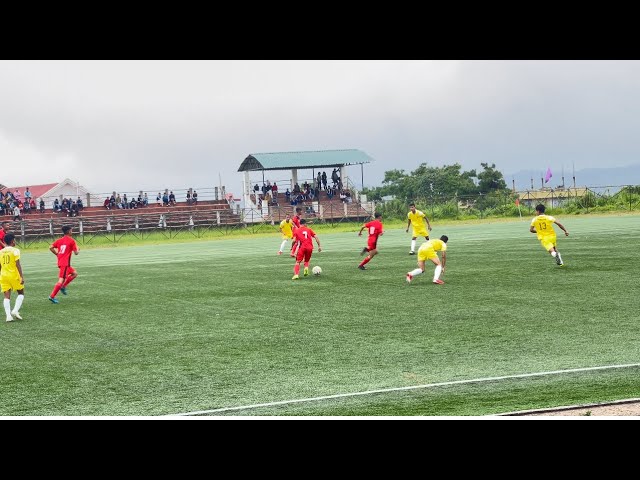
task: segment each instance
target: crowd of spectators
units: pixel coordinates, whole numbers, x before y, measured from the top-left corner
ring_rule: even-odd
[[[319,172],[311,184],[306,181],[301,185],[295,183],[291,192],[288,187],[284,193],[286,202],[294,206],[307,201],[312,201],[319,198],[320,193],[323,189],[330,200],[337,195],[345,203],[352,203],[351,192],[344,188],[337,168],[331,172],[331,183],[329,183],[326,171]],[[277,196],[278,188],[275,182],[272,184],[268,181],[261,186],[254,184],[253,190],[258,207],[262,208],[263,201],[267,201],[269,205],[278,205],[278,200]]]
[[[28,187],[27,187],[23,195],[18,188],[13,191],[14,192],[8,191],[4,193],[0,191],[0,215],[8,215],[13,217],[13,220],[21,220],[23,214],[27,214],[37,211],[38,205],[32,195]],[[39,203],[41,211],[43,207],[43,202],[41,199]]]

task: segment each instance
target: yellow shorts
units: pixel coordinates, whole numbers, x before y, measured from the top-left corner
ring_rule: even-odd
[[[0,277],[0,288],[3,293],[9,290],[13,290],[16,291],[24,289],[24,284],[20,283],[20,277]]]
[[[429,234],[426,228],[417,228],[413,227],[413,237],[425,237],[429,236]]]
[[[434,258],[438,258],[437,254],[434,249],[419,249],[418,254],[418,261],[423,261],[430,260]]]
[[[293,236],[288,236],[284,234],[282,234],[282,239],[284,240],[289,239],[293,239]]]
[[[547,237],[543,237],[540,241],[543,247],[548,251],[555,247],[557,242],[557,237],[555,236],[549,236]]]

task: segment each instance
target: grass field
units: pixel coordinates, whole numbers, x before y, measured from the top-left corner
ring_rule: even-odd
[[[26,298],[21,312],[25,320],[0,324],[0,415],[167,415],[273,402],[477,379],[481,381],[211,413],[238,415],[480,415],[640,396],[640,366],[491,380],[486,378],[640,363],[640,298],[638,291],[640,216],[559,217],[572,236],[558,238],[566,268],[558,268],[528,229],[528,222],[434,225],[432,236],[449,235],[448,264],[443,287],[431,284],[433,267],[408,286],[403,276],[415,266],[416,258],[408,255],[410,236],[402,230],[388,230],[379,242],[380,253],[363,272],[356,268],[365,239],[353,233],[321,233],[322,253],[315,252],[311,264],[323,267],[322,276],[291,281],[293,260],[276,254],[279,236],[83,250],[73,261],[80,275],[57,306],[46,300],[58,275],[52,253],[23,250]]]

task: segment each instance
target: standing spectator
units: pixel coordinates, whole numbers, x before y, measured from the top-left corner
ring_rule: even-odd
[[[123,197],[122,201],[123,203],[123,207],[124,209],[128,209],[129,207],[129,202],[126,193],[122,195],[124,196]]]
[[[45,203],[43,199],[41,197],[39,204],[40,209],[40,213],[44,213],[45,211]]]
[[[25,200],[30,202],[32,197],[32,193],[30,192],[29,187],[27,187],[24,194],[25,198]]]
[[[326,171],[324,171],[323,170],[321,179],[322,181],[323,188],[326,192],[327,188],[327,178]]]
[[[322,179],[321,172],[318,172],[316,179],[316,190],[319,191],[321,190],[322,186]]]
[[[82,199],[78,196],[76,203],[78,208],[78,211],[82,210],[84,207]]]
[[[17,204],[16,204],[14,208],[13,209],[13,220],[15,221],[22,220],[22,218],[20,215],[20,209]]]
[[[192,196],[192,201],[193,205],[195,205],[197,204],[198,196],[197,192],[194,189]]]
[[[277,198],[278,188],[276,182],[274,182],[272,186],[272,195],[274,199],[274,200],[277,204]]]
[[[186,201],[187,205],[190,205],[191,203],[191,195],[190,191],[187,191],[186,196]]]

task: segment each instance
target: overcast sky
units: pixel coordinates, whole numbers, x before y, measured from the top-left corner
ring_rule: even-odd
[[[493,163],[506,175],[522,170],[543,171],[549,166],[555,171],[605,166],[621,166],[640,163],[640,61],[106,61],[0,61],[0,183],[11,186],[58,182],[69,176],[94,192],[197,188],[219,185],[219,174],[227,188],[240,196],[242,177],[236,170],[249,153],[354,148],[367,152],[376,162],[365,167],[364,184],[378,186],[387,170],[399,168],[410,172],[423,162],[436,166],[458,162],[466,169],[479,168],[481,162]],[[350,167],[348,173],[360,185],[360,167]],[[267,174],[273,180],[286,176],[283,172]]]

